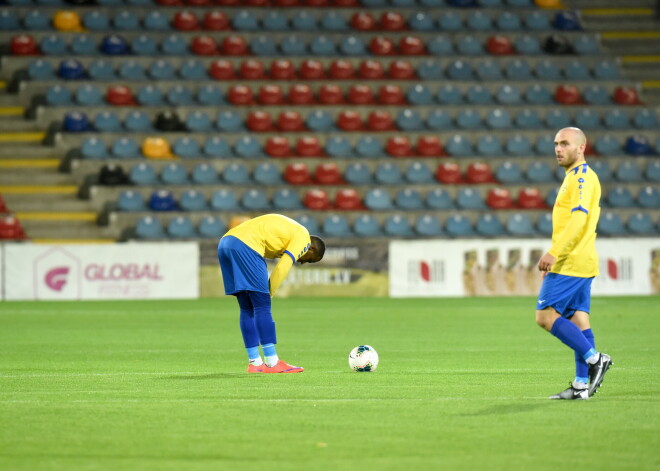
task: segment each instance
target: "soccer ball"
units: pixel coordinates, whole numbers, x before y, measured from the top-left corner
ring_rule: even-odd
[[[350,368],[358,372],[369,372],[373,371],[377,368],[379,361],[378,354],[374,348],[368,345],[361,345],[356,347],[350,352],[348,360]]]

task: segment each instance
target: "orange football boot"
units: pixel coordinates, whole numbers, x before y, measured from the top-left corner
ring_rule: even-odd
[[[304,371],[304,368],[290,365],[283,361],[284,360],[279,360],[277,364],[273,367],[269,367],[264,364],[263,373],[299,373]]]
[[[265,362],[264,364],[257,366],[253,364],[249,364],[247,369],[247,373],[263,373],[266,367]]]

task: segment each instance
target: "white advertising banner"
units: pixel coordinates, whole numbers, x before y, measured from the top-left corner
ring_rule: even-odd
[[[511,295],[536,296],[542,283],[541,273],[537,269],[537,262],[549,247],[549,241],[540,239],[482,239],[478,240],[457,240],[391,241],[389,251],[389,269],[390,297],[488,296]],[[600,276],[596,277],[591,290],[594,295],[644,295],[660,293],[660,239],[639,238],[635,239],[603,239],[597,241],[597,248],[600,258]]]
[[[6,300],[69,300],[198,298],[199,294],[199,246],[195,243],[128,243],[124,244],[47,245],[33,244],[4,244],[4,294]]]

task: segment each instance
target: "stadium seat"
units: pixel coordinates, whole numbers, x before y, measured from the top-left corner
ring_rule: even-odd
[[[457,157],[466,156],[472,155],[473,152],[471,144],[469,140],[466,136],[461,135],[453,135],[446,141],[445,145],[445,149],[449,155]]]
[[[191,179],[193,183],[198,184],[214,184],[218,183],[218,176],[215,168],[210,165],[205,163],[201,163],[196,165],[193,169],[191,173]]]
[[[157,219],[151,216],[144,216],[138,220],[135,230],[136,236],[140,239],[156,239],[163,238],[165,235],[161,222]]]
[[[567,79],[574,81],[587,80],[591,80],[591,75],[589,70],[587,66],[581,61],[577,60],[573,60],[564,66],[563,70],[565,75]]]
[[[230,157],[232,153],[229,145],[226,140],[216,136],[210,136],[205,142],[203,147],[203,151],[204,155],[214,158],[225,158]]]
[[[478,138],[476,150],[479,155],[489,156],[502,155],[503,152],[500,140],[497,136],[490,135],[486,135]]]
[[[64,120],[62,126],[64,131],[69,132],[86,132],[91,130],[91,124],[88,117],[84,112],[76,111],[71,111],[64,116]]]
[[[222,178],[225,183],[233,185],[248,185],[251,181],[249,170],[245,164],[238,162],[232,162],[223,169],[222,174]],[[209,174],[207,177],[205,172],[203,177],[199,178],[209,179],[205,183],[215,183],[215,181],[209,170]],[[209,169],[213,169],[213,173],[215,172],[213,167],[207,166]],[[203,166],[207,164],[199,164]],[[202,184],[202,181],[198,182]]]
[[[660,208],[660,191],[657,187],[651,186],[645,186],[639,190],[636,199],[638,205],[643,208],[652,209],[656,209],[656,210]]]
[[[192,238],[196,237],[196,232],[194,226],[192,222],[188,217],[184,216],[177,216],[169,221],[167,227],[167,233],[170,237],[177,238]]]
[[[519,165],[514,162],[509,161],[505,161],[497,167],[494,175],[495,179],[501,183],[508,184],[516,184],[520,183],[524,181],[524,177],[521,169]]]
[[[322,163],[317,166],[315,170],[314,180],[317,184],[326,185],[340,185],[344,183],[343,179],[342,174],[338,166],[333,162],[329,163]]]
[[[405,210],[417,210],[422,209],[424,205],[421,194],[418,190],[411,188],[405,188],[398,191],[395,196],[394,201],[396,207]]]
[[[175,162],[167,164],[161,171],[160,174],[160,180],[164,183],[168,185],[179,185],[189,183],[188,178],[186,170],[184,166],[179,163],[173,163]]]
[[[111,146],[111,152],[114,157],[122,159],[134,158],[140,156],[140,152],[139,147],[136,141],[131,138],[123,137],[114,141]]]
[[[430,129],[436,131],[441,131],[450,129],[454,128],[452,121],[451,115],[445,110],[441,109],[432,109],[428,114],[426,120],[426,126]]]
[[[304,206],[309,209],[314,210],[321,210],[321,211],[330,209],[332,206],[327,192],[321,189],[309,189],[304,193],[303,202]]]
[[[185,119],[185,125],[187,130],[193,132],[209,132],[213,129],[213,124],[210,117],[206,113],[202,111],[196,110],[188,114]]]
[[[441,183],[450,184],[456,184],[464,182],[461,172],[460,168],[457,163],[453,162],[445,162],[440,164],[437,168],[435,175],[436,180]]]
[[[625,235],[627,231],[619,215],[610,211],[606,211],[600,216],[597,228],[597,232],[599,235],[610,236],[618,236]]]
[[[352,148],[351,144],[349,140],[343,137],[338,136],[334,136],[327,139],[324,149],[325,153],[333,157],[338,158],[343,158],[348,157],[352,155]]]
[[[353,225],[353,230],[356,235],[362,237],[375,237],[382,236],[383,232],[377,219],[373,215],[369,214],[361,214],[354,220]]]
[[[550,236],[552,233],[552,216],[550,212],[546,212],[538,217],[535,228],[537,232],[541,235],[546,236]]]
[[[443,233],[442,228],[440,222],[437,217],[430,214],[425,214],[420,216],[415,220],[414,225],[414,230],[417,235],[425,237],[434,237],[441,236]]]
[[[152,79],[157,80],[171,80],[175,79],[176,72],[173,66],[168,61],[162,60],[157,60],[150,65],[148,69],[148,74]]]
[[[306,214],[302,214],[293,218],[302,225],[308,230],[310,234],[317,234],[319,231],[319,227],[317,222],[315,218],[310,216]]]
[[[632,195],[630,191],[625,187],[617,186],[610,189],[607,193],[606,199],[608,206],[616,208],[634,207],[635,203]]]
[[[633,234],[640,235],[652,235],[657,233],[654,227],[653,221],[648,213],[642,212],[635,212],[628,217],[626,224],[628,231]]]
[[[301,209],[303,206],[298,193],[288,188],[280,188],[274,192],[272,200],[274,209],[279,210],[294,210]]]
[[[263,190],[254,188],[245,191],[242,196],[240,201],[242,206],[247,210],[252,211],[266,211],[272,209],[271,205],[266,194]]]
[[[405,172],[405,180],[410,183],[417,184],[425,184],[433,182],[433,174],[427,165],[423,163],[419,162],[412,162],[407,168]]]
[[[530,217],[527,214],[517,213],[509,215],[506,221],[506,231],[511,235],[517,237],[527,237],[536,235],[536,231]]]
[[[660,160],[656,159],[648,162],[646,168],[644,175],[646,179],[652,182],[660,182]]]
[[[507,154],[518,156],[533,155],[531,144],[528,138],[522,135],[516,134],[507,139],[505,149]]]
[[[425,200],[426,206],[432,209],[440,210],[447,209],[451,209],[455,208],[454,202],[450,194],[445,190],[441,188],[434,188],[427,193]]]
[[[628,154],[637,156],[652,155],[655,153],[651,144],[645,136],[641,135],[635,135],[627,137],[625,144],[625,152]]]
[[[90,62],[87,69],[89,77],[94,80],[112,80],[116,78],[115,72],[111,63],[103,59],[97,59]]]
[[[511,194],[509,190],[505,188],[493,188],[488,191],[486,199],[486,203],[488,207],[498,210],[503,209],[509,209],[514,207],[514,206]]]
[[[471,236],[475,234],[474,230],[470,221],[466,216],[459,214],[454,214],[447,219],[445,226],[445,230],[448,235],[452,237],[458,238]]]
[[[413,235],[409,220],[404,216],[399,214],[395,214],[387,217],[384,222],[383,227],[385,234],[391,237],[408,237]]]
[[[616,180],[623,182],[637,182],[643,180],[642,173],[642,168],[634,161],[626,160],[620,162],[616,169],[614,173]]]
[[[143,211],[147,210],[144,199],[141,193],[131,190],[124,190],[119,194],[118,203],[118,209],[121,211]]]
[[[463,187],[465,188],[460,188],[457,194],[456,201],[459,208],[466,209],[472,209],[476,210],[485,209],[486,207],[484,200],[480,193],[474,189],[470,187]]]
[[[488,113],[486,117],[486,124],[489,128],[494,129],[507,129],[511,128],[512,124],[512,120],[509,112],[505,109],[500,108],[496,108]]]
[[[482,128],[481,116],[480,116],[479,112],[474,109],[470,108],[466,108],[458,112],[456,119],[456,123],[458,127],[462,129],[473,130]]]
[[[378,164],[374,173],[374,176],[377,182],[387,185],[390,185],[402,183],[402,176],[399,167],[389,162],[387,162]]]
[[[149,208],[154,211],[173,211],[177,209],[177,205],[173,194],[170,190],[164,189],[158,189],[152,193],[149,199]]]
[[[492,214],[486,213],[479,216],[475,224],[475,228],[477,233],[482,236],[489,237],[499,237],[504,235],[505,233],[504,227],[498,218]]]
[[[556,187],[547,192],[545,199],[546,206],[550,207],[554,207],[558,193],[559,189],[560,188]]]
[[[609,92],[603,87],[599,85],[589,85],[583,89],[582,94],[585,101],[590,105],[606,105],[611,104],[611,100]]]
[[[628,87],[623,86],[619,86],[614,90],[613,97],[616,104],[623,105],[637,105],[642,104],[640,100],[635,89]],[[609,100],[609,94],[608,97]]]
[[[214,238],[218,239],[227,231],[227,227],[222,220],[213,216],[208,215],[201,219],[198,225],[198,232],[201,237],[208,238]]]
[[[189,211],[199,211],[206,210],[207,206],[205,197],[203,193],[197,190],[189,189],[182,193],[179,199],[179,205],[182,210]]]
[[[223,189],[215,191],[211,194],[210,203],[211,209],[215,211],[234,211],[238,209],[238,199],[236,194],[233,190],[229,189]]]
[[[365,208],[363,204],[360,196],[358,192],[353,188],[342,188],[337,191],[335,198],[335,205],[336,209],[345,210],[349,210],[353,211],[358,210],[364,210]]]
[[[96,137],[91,137],[85,139],[82,144],[81,153],[84,158],[93,159],[100,159],[108,157],[108,155],[105,142]]]
[[[524,109],[517,113],[515,117],[515,127],[521,129],[539,129],[543,127],[540,116],[538,114],[535,109]]]
[[[606,160],[599,160],[591,159],[588,164],[591,169],[597,174],[601,183],[607,183],[613,181],[613,173],[611,170],[609,165]],[[563,175],[561,179],[563,181]]]
[[[517,199],[519,207],[523,209],[542,209],[546,208],[546,206],[542,195],[539,189],[535,188],[526,187],[519,190]]]
[[[176,139],[173,145],[173,153],[181,158],[195,158],[200,157],[200,151],[199,144],[193,139],[187,136],[183,136]]]
[[[599,135],[596,139],[594,146],[595,151],[600,155],[607,156],[618,155],[622,155],[622,148],[621,144],[615,136],[608,134],[603,135]]]
[[[257,165],[253,171],[253,177],[254,181],[260,184],[267,185],[274,185],[282,183],[282,179],[279,170],[276,166],[269,162],[265,162]]]
[[[358,162],[352,162],[347,165],[344,171],[344,179],[349,183],[355,185],[362,185],[371,183],[372,181],[371,171],[370,171],[369,167],[362,163]]]
[[[508,79],[513,81],[532,80],[532,69],[527,61],[523,59],[516,59],[506,63],[504,69],[505,74]]]
[[[657,115],[653,110],[646,109],[636,110],[633,120],[633,123],[636,128],[645,129],[654,129],[658,127],[659,123]]]
[[[387,210],[392,208],[392,202],[390,194],[385,190],[381,188],[372,188],[365,193],[364,199],[364,203],[367,208],[371,210]]]
[[[145,106],[154,106],[163,105],[164,103],[163,95],[160,89],[152,85],[146,85],[139,88],[136,95],[136,99],[139,104]]]
[[[553,97],[549,89],[544,86],[540,84],[534,84],[526,89],[524,96],[525,102],[536,105],[549,105],[553,103]]]
[[[216,121],[216,127],[219,131],[224,132],[239,132],[245,130],[242,117],[235,111],[228,110],[226,111],[221,111],[218,115]]]
[[[488,164],[481,162],[474,162],[469,164],[466,170],[465,175],[466,179],[468,183],[475,183],[477,184],[493,182],[496,181],[492,173],[491,169]]]
[[[587,130],[597,129],[601,127],[600,124],[600,117],[598,113],[592,109],[586,108],[577,112],[574,118],[574,121],[577,127]]]
[[[349,237],[352,233],[347,218],[341,215],[335,214],[330,214],[323,219],[322,224],[322,228],[321,230],[323,234],[329,237]]]
[[[324,156],[324,152],[322,147],[317,137],[315,136],[303,136],[298,139],[296,143],[295,151],[296,155],[303,157],[317,157]]]

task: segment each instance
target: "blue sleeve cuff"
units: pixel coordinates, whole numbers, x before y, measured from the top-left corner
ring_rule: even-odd
[[[294,263],[296,262],[296,258],[292,255],[292,253],[287,250],[285,250],[284,253],[289,255],[292,259]]]
[[[579,206],[572,209],[571,212],[578,211],[582,211],[587,214],[589,213],[588,210],[587,210],[581,206]]]

